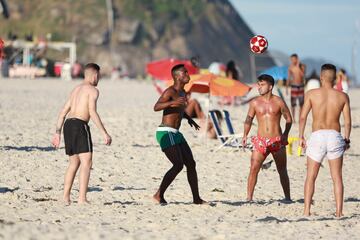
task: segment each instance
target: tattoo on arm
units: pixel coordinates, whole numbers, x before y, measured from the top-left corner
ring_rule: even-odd
[[[247,116],[244,123],[247,124],[251,125],[254,117],[252,117],[248,115]]]
[[[58,129],[57,127],[56,132],[57,134],[61,134],[61,129]]]

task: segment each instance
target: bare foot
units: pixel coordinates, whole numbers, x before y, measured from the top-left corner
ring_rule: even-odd
[[[157,203],[162,204],[167,204],[167,201],[163,198],[161,198],[159,192],[155,193],[153,196],[153,198]]]
[[[302,214],[306,217],[310,217],[311,216],[310,212],[304,212],[304,214]]]
[[[69,206],[71,203],[70,197],[65,197],[64,195],[63,200],[64,204],[65,202],[65,206]]]
[[[193,202],[194,204],[201,205],[209,205],[209,203],[208,202],[201,199],[198,200]]]
[[[344,216],[343,213],[337,213],[335,214],[336,218],[342,218]]]
[[[78,200],[78,204],[90,204],[90,202],[89,201],[85,199],[86,200]]]

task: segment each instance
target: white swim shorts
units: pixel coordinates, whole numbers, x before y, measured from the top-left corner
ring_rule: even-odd
[[[343,138],[339,132],[335,130],[325,129],[323,130],[318,130],[312,133],[307,143],[306,155],[315,161],[321,163],[326,155],[329,161],[341,157],[344,153],[345,142]]]

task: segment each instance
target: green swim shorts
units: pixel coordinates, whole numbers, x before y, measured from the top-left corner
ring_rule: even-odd
[[[157,141],[160,145],[161,149],[163,150],[169,147],[173,146],[177,144],[185,143],[186,141],[183,135],[177,129],[165,126],[161,126],[161,124],[157,129],[156,133],[156,137]]]

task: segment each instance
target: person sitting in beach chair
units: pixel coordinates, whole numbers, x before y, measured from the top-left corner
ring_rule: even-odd
[[[202,110],[200,103],[195,98],[191,98],[191,93],[189,92],[186,93],[187,105],[185,109],[185,112],[192,118],[197,118],[201,120],[203,120],[205,119],[205,115],[203,111]]]

